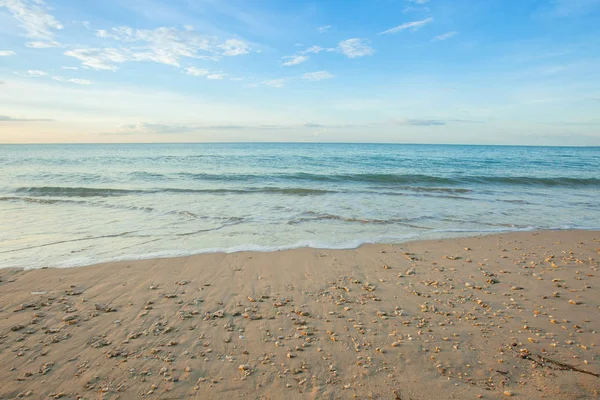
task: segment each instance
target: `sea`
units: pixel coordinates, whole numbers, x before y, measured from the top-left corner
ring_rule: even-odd
[[[418,239],[432,239],[501,232],[553,229],[600,229],[600,147],[531,147],[440,145],[276,143],[185,144],[0,145],[0,266],[29,268],[82,266],[109,261],[190,255],[204,252],[269,251],[302,247],[336,249],[356,247],[365,243],[397,243]]]

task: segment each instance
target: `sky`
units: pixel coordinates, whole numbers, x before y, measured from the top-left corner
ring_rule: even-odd
[[[0,0],[0,143],[225,142],[370,142],[547,145],[600,145],[600,0],[123,0]]]

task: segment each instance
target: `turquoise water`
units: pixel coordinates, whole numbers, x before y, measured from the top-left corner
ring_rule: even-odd
[[[0,145],[0,267],[76,266],[111,260],[184,255],[212,251],[269,250],[306,246],[330,248],[349,248],[368,242],[400,242],[408,239],[442,237],[488,232],[557,228],[561,229],[600,228],[600,148],[352,144],[174,144],[122,145]]]

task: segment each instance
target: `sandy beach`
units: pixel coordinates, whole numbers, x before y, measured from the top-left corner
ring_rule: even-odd
[[[264,253],[251,252],[206,254],[188,257],[120,262],[77,268],[25,270],[0,269],[0,398],[173,399],[187,398],[302,399],[494,399],[511,397],[521,399],[596,399],[600,390],[600,270],[600,231],[542,231],[396,244],[366,245],[354,250],[301,249]]]

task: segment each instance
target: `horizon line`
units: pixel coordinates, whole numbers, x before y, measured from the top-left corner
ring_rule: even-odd
[[[31,145],[42,146],[46,145],[50,146],[55,145],[178,145],[201,144],[286,144],[339,145],[361,144],[366,145],[398,145],[431,146],[485,146],[508,147],[560,147],[587,148],[600,147],[600,144],[596,145],[554,145],[550,144],[546,145],[520,144],[492,144],[470,143],[422,143],[400,142],[310,142],[278,141],[231,141],[219,142],[206,141],[202,142],[92,142],[88,143],[84,142],[67,142],[45,143],[4,143],[0,142],[0,146],[18,146]]]

